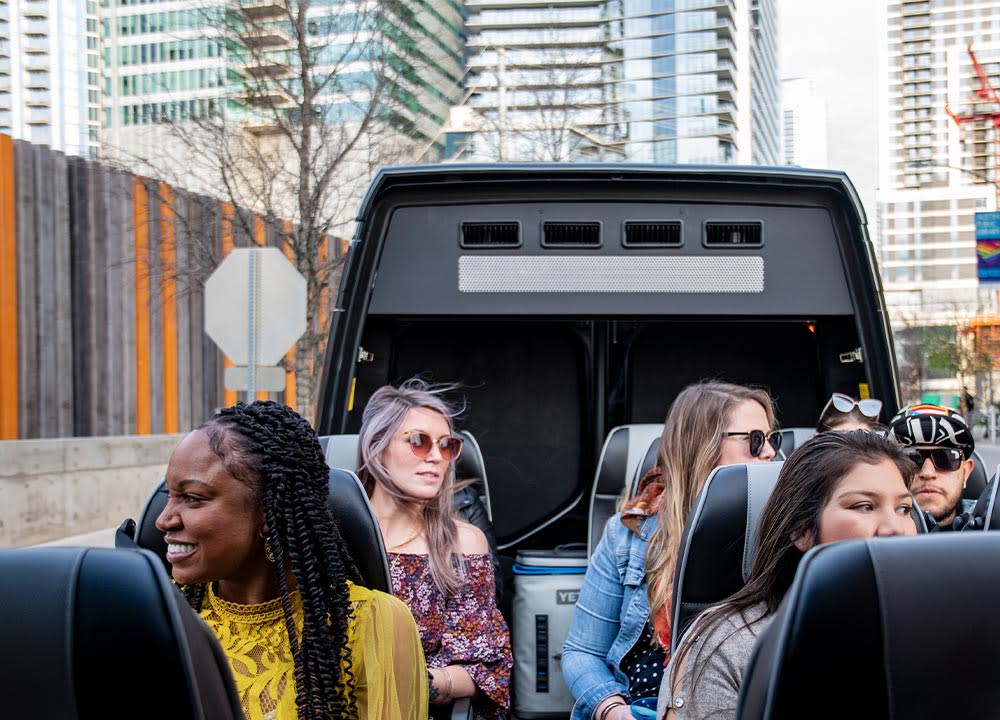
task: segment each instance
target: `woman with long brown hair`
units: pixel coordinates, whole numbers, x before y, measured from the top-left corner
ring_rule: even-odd
[[[656,467],[643,478],[636,497],[625,504],[623,511],[610,519],[589,563],[561,660],[562,672],[575,698],[572,720],[614,720],[631,718],[629,705],[637,700],[657,697],[669,644],[672,577],[683,527],[697,496],[714,466],[772,460],[780,442],[770,396],[761,389],[720,382],[702,382],[685,388],[671,404],[660,441]]]
[[[749,661],[756,639],[771,618],[791,584],[802,554],[813,546],[846,539],[916,534],[916,527],[911,516],[913,500],[908,489],[917,468],[896,443],[873,432],[859,430],[847,432],[827,432],[814,437],[795,450],[786,461],[760,519],[758,547],[746,586],[724,602],[701,613],[685,634],[665,674],[658,703],[658,717],[670,720],[735,717],[743,673]]]
[[[364,409],[360,433],[358,474],[368,493],[381,528],[389,556],[394,594],[408,604],[418,625],[430,675],[430,703],[440,705],[462,697],[471,697],[475,718],[501,718],[509,706],[509,686],[512,661],[508,628],[497,607],[492,560],[486,537],[480,529],[455,517],[452,504],[455,491],[455,462],[462,449],[462,439],[453,433],[452,419],[456,413],[442,397],[451,387],[430,385],[419,379],[411,379],[398,387],[386,386],[375,392]]]

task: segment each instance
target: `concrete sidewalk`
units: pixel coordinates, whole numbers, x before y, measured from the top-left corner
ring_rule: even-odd
[[[56,546],[77,546],[100,547],[114,547],[114,539],[117,528],[115,527],[98,531],[64,538],[40,544],[35,547]]]

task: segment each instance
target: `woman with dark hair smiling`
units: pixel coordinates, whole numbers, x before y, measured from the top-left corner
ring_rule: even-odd
[[[911,515],[913,500],[908,488],[917,469],[897,444],[877,434],[860,431],[822,433],[797,448],[786,461],[760,519],[758,547],[746,586],[721,604],[702,612],[684,635],[664,675],[658,702],[658,717],[671,719],[734,718],[743,674],[758,636],[774,613],[791,584],[801,556],[813,546],[848,539],[916,534],[916,527]]]
[[[216,634],[228,659],[247,720],[322,720],[347,717],[421,720],[426,717],[426,673],[416,626],[405,605],[392,596],[364,588],[327,505],[329,470],[316,435],[308,422],[288,407],[260,401],[226,408],[182,440],[170,458],[166,475],[168,502],[155,523],[165,534],[173,577],[193,607]]]

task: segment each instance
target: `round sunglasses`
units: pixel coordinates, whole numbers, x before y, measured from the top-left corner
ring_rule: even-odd
[[[877,399],[870,398],[855,401],[852,397],[841,393],[833,393],[820,414],[821,418],[827,411],[831,405],[840,413],[849,413],[856,407],[863,416],[873,419],[877,419],[882,408],[882,401]]]
[[[925,449],[917,448],[906,448],[903,453],[921,468],[928,458],[937,470],[945,472],[952,472],[959,469],[963,460],[963,454],[959,449],[939,448]]]
[[[464,442],[462,438],[452,435],[444,435],[434,440],[428,433],[421,431],[406,431],[401,434],[407,441],[413,454],[418,458],[422,459],[427,457],[433,445],[437,445],[443,461],[452,461],[460,455]]]
[[[769,443],[776,453],[780,449],[782,438],[781,431],[766,432],[758,429],[749,431],[736,431],[723,433],[726,436],[747,436],[749,443],[749,452],[752,457],[758,457],[763,450],[765,441]]]

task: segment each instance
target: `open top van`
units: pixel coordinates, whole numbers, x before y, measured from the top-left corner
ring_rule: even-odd
[[[358,432],[365,402],[378,387],[419,374],[434,381],[462,383],[468,406],[458,423],[478,440],[488,477],[494,530],[501,549],[585,540],[587,499],[605,437],[614,426],[662,422],[673,397],[687,384],[707,377],[763,385],[773,393],[782,427],[811,427],[832,391],[883,399],[883,421],[898,409],[897,385],[888,321],[861,205],[850,181],[841,172],[730,167],[587,165],[441,165],[385,169],[374,179],[362,203],[343,278],[322,381],[317,430],[322,435]]]
[[[501,606],[509,620],[514,651],[513,710],[516,717],[567,717],[573,704],[558,664],[589,554],[622,493],[652,464],[666,411],[680,389],[705,377],[765,386],[775,397],[779,422],[807,437],[831,391],[883,399],[883,422],[894,414],[899,402],[890,332],[863,212],[855,191],[843,173],[792,169],[599,165],[440,165],[384,169],[373,181],[360,208],[328,346],[316,424],[319,435],[350,438],[359,431],[363,407],[377,388],[418,375],[435,382],[460,383],[467,405],[457,424],[478,442],[470,443],[501,558]]]

